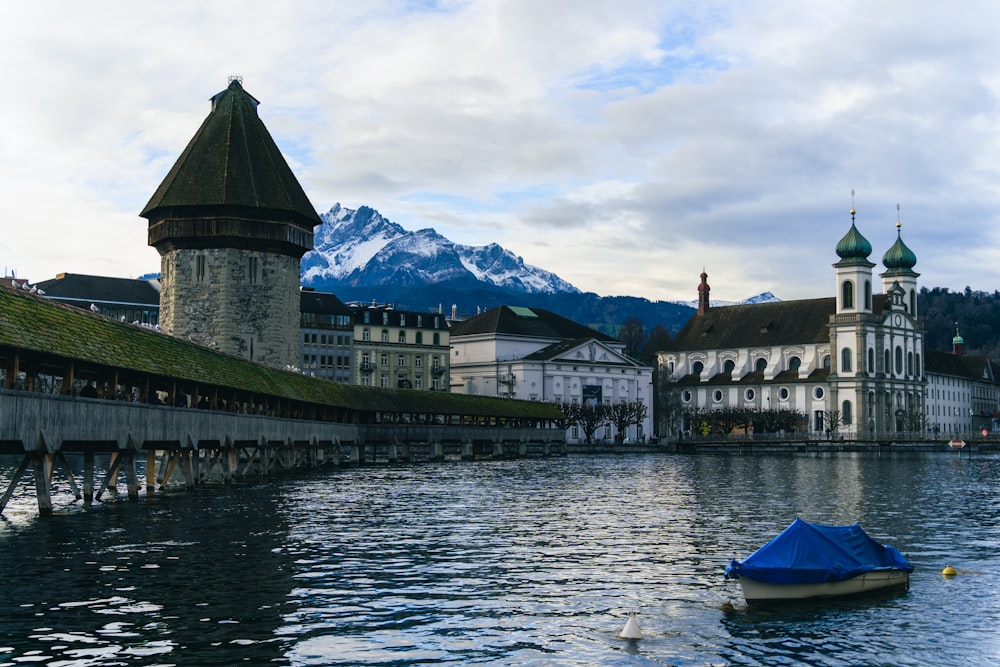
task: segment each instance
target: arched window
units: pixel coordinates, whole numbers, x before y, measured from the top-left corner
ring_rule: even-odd
[[[891,373],[890,352],[888,348],[884,350],[884,362],[883,373],[887,374]]]
[[[369,328],[364,328],[362,332],[362,340],[365,341],[370,341],[371,339],[371,333]]]
[[[415,344],[420,345],[424,344],[423,343],[422,333],[421,331],[417,331],[416,333],[415,331]]]
[[[917,305],[916,300],[917,296],[915,291],[911,290],[909,294],[910,304],[909,311],[912,316],[916,317],[916,307]]]
[[[842,349],[841,357],[842,355],[840,372],[851,372],[852,367],[851,364],[851,350],[846,347]]]
[[[822,368],[829,370],[831,366],[831,359],[829,355],[825,355],[823,358],[822,363]]]
[[[389,334],[388,330],[384,329],[383,329],[381,333],[381,342],[389,342]]]
[[[692,374],[699,375],[703,372],[704,368],[704,363],[697,361],[692,364]]]
[[[850,425],[853,423],[852,410],[852,405],[850,401],[844,400],[842,403],[841,415],[843,424],[846,425]]]
[[[801,360],[798,356],[794,356],[789,358],[787,366],[789,370],[793,371],[799,369],[801,365]]]
[[[435,347],[440,345],[440,334],[438,333],[434,333],[432,343]]]
[[[898,345],[895,348],[895,372],[897,375],[902,374],[903,370],[903,356],[902,347]]]
[[[762,357],[756,360],[755,365],[755,372],[762,372],[766,369],[767,365],[767,360]]]
[[[913,352],[909,351],[907,354],[907,375],[911,377],[914,373],[913,360]]]
[[[922,371],[920,354],[917,352],[915,363],[915,372],[917,376],[922,376]]]
[[[725,360],[723,367],[723,372],[728,373],[732,373],[735,367],[735,362],[732,360]]]
[[[868,348],[867,363],[867,372],[871,374],[875,373],[875,353],[874,348]]]
[[[872,290],[870,281],[865,280],[865,308],[868,310],[872,310]]]
[[[850,309],[854,308],[854,284],[850,281],[845,281],[842,285],[842,309]]]

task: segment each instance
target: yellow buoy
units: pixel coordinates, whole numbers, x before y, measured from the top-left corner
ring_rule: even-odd
[[[957,575],[957,570],[949,564],[942,570],[942,576],[953,576]]]

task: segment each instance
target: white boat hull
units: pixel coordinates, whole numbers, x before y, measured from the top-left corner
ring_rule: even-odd
[[[769,601],[854,596],[895,589],[907,589],[909,582],[909,572],[901,570],[879,570],[865,573],[844,581],[809,584],[772,584],[760,582],[744,576],[738,578],[746,600],[750,602],[764,602]]]

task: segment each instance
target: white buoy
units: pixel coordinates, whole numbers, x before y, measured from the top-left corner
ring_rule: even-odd
[[[636,612],[632,611],[629,615],[627,622],[619,634],[620,637],[626,639],[642,639],[642,633],[640,628],[636,619]]]

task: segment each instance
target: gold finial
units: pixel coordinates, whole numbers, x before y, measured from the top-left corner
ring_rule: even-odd
[[[855,191],[853,187],[851,190],[852,203],[850,213],[852,215],[852,219],[855,214],[856,214],[854,198],[855,198]]]
[[[897,220],[896,224],[897,230],[901,230],[900,210],[900,206],[897,202],[896,209],[897,207]]]

